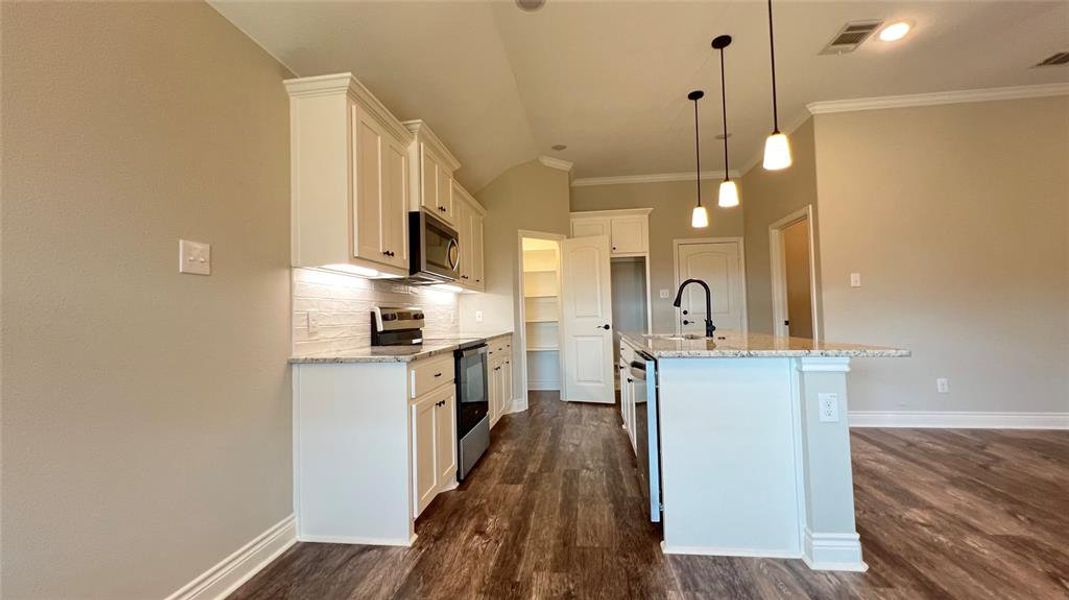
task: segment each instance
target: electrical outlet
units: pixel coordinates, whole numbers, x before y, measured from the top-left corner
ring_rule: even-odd
[[[207,275],[211,275],[211,254],[210,245],[211,244],[179,239],[179,272],[188,274]]]
[[[822,422],[839,422],[839,406],[837,393],[818,393],[819,411],[819,420]]]
[[[479,310],[475,310],[474,317],[475,321],[480,323],[483,322],[483,311]]]
[[[861,274],[856,272],[850,274],[850,287],[861,287]]]
[[[670,290],[666,289],[660,289],[659,292],[659,297],[662,299],[666,299],[670,298]]]
[[[306,321],[306,328],[310,336],[316,335],[319,325],[319,320],[317,315],[313,311],[309,311],[305,313]]]
[[[945,394],[949,392],[948,378],[937,378],[936,380],[937,392]]]

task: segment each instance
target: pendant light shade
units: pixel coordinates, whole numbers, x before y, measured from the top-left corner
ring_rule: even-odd
[[[691,226],[694,228],[704,228],[709,226],[709,218],[707,210],[704,206],[695,206],[692,211]]]
[[[739,201],[738,190],[735,182],[730,180],[725,180],[720,184],[718,198],[718,206],[725,208],[735,207],[739,205]]]
[[[772,0],[768,0],[768,13],[772,91],[772,102],[774,126],[773,131],[766,140],[763,159],[763,168],[767,170],[781,170],[791,166],[792,160],[789,142],[786,135],[780,132],[778,126],[778,116],[774,40],[772,9]]]
[[[791,166],[792,162],[791,150],[787,136],[783,133],[775,132],[768,137],[765,142],[763,162],[763,168],[767,170],[781,170]]]
[[[724,180],[719,187],[718,202],[718,207],[729,208],[739,205],[739,196],[737,186],[730,178],[726,100],[726,79],[724,63],[724,49],[733,41],[730,35],[720,35],[713,39],[712,47],[720,52],[722,104],[724,151]]]
[[[704,95],[703,90],[696,90],[689,93],[687,97],[694,103],[695,140],[696,166],[696,205],[692,212],[691,224],[693,228],[703,228],[708,227],[709,223],[708,213],[701,201],[701,175],[698,112],[698,102]]]

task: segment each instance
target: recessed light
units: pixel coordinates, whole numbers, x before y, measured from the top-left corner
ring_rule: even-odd
[[[890,24],[883,28],[879,33],[879,40],[887,42],[891,42],[900,40],[908,34],[912,26],[910,22],[904,21],[899,21]]]
[[[542,8],[546,0],[515,0],[517,6],[522,10],[528,12],[533,12]]]
[[[562,151],[568,148],[567,147],[567,146],[563,144],[557,144],[552,146],[551,145],[551,149],[555,151]]]

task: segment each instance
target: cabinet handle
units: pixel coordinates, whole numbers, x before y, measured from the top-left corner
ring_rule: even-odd
[[[444,374],[441,372],[439,372],[435,374],[434,377],[440,377]]]
[[[395,254],[394,252],[389,250],[386,250],[382,252],[383,255],[391,257],[396,255]]]
[[[465,275],[461,275],[461,278],[464,279],[469,279],[469,276]]]
[[[438,207],[438,210],[442,212],[446,212],[447,210],[447,208],[443,207],[439,206],[441,207]]]
[[[634,380],[633,379],[629,377],[628,379],[627,377],[627,382],[629,383],[633,383]]]

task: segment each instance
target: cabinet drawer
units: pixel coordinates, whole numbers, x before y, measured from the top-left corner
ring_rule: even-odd
[[[412,363],[409,368],[410,380],[410,400],[415,398],[447,383],[451,383],[455,380],[454,365],[454,357],[450,354],[426,359]]]

